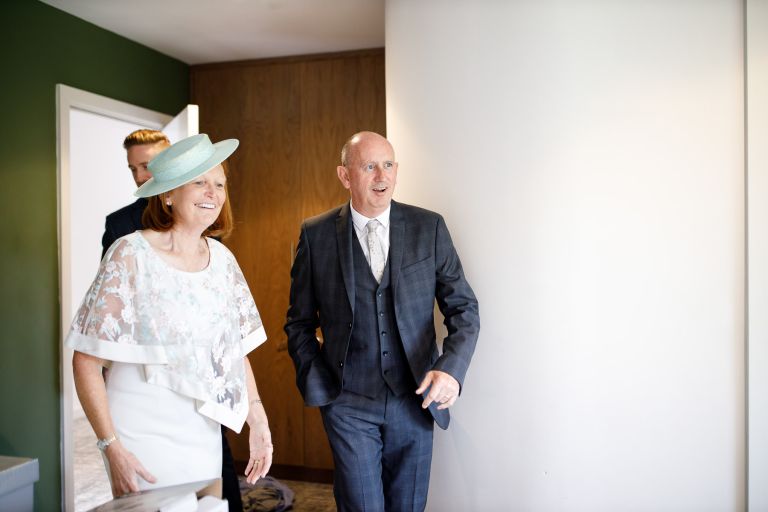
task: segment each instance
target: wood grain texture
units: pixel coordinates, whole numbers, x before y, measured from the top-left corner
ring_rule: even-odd
[[[261,397],[268,413],[275,446],[275,464],[330,470],[334,466],[318,409],[305,407],[295,384],[295,373],[286,349],[286,337],[282,329],[288,305],[291,264],[301,221],[347,201],[349,196],[336,177],[341,146],[350,135],[361,130],[385,131],[384,54],[381,49],[335,54],[196,66],[191,67],[191,101],[200,106],[200,131],[209,134],[213,142],[226,138],[239,138],[241,146],[230,160],[229,191],[236,222],[236,231],[225,243],[235,254],[252,291],[268,335],[268,341],[249,356],[256,375]],[[246,427],[240,435],[228,435],[235,460],[246,460],[248,456],[247,431]]]

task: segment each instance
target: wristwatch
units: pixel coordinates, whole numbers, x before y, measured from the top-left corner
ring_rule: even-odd
[[[111,437],[103,439],[99,439],[96,444],[97,448],[103,452],[104,451],[105,451],[108,446],[118,439],[117,435],[113,434]]]

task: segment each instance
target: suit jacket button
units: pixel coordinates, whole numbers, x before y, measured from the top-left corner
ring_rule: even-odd
[[[343,366],[343,362],[341,361],[339,361],[338,365],[341,369]]]
[[[352,324],[351,322],[348,324],[348,328],[350,329],[352,328]]]

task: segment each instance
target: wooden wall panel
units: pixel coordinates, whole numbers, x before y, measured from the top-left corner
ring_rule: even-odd
[[[200,128],[215,141],[232,137],[240,139],[241,146],[230,160],[229,189],[237,227],[232,237],[225,242],[235,254],[252,290],[268,335],[268,341],[250,356],[262,398],[268,413],[275,444],[275,464],[321,469],[332,469],[332,461],[318,409],[305,407],[295,384],[295,373],[286,349],[286,337],[282,329],[287,311],[291,263],[302,219],[322,212],[349,199],[335,175],[342,143],[354,132],[366,129],[385,132],[384,58],[383,49],[358,52],[196,66],[191,68],[191,101],[200,106]],[[248,455],[247,432],[245,428],[242,434],[229,436],[235,459],[246,460]]]

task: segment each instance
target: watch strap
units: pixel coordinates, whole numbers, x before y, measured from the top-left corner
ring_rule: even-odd
[[[96,444],[98,449],[102,451],[102,452],[105,451],[107,447],[118,439],[116,434],[113,434],[110,438],[99,439]]]

